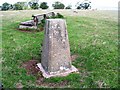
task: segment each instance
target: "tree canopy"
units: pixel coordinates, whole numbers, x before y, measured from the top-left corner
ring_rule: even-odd
[[[27,3],[25,2],[18,2],[14,4],[13,7],[14,10],[22,10],[26,8],[27,8]]]
[[[77,9],[86,9],[84,10],[89,9],[91,8],[91,4],[90,6],[91,2],[87,0],[85,0],[81,3],[78,2]]]
[[[58,1],[53,4],[52,5],[54,9],[64,9],[65,5],[62,3]]]
[[[40,8],[44,9],[48,9],[49,7],[47,4],[47,2],[43,2],[40,4]]]
[[[65,9],[72,9],[72,5],[68,5]]]
[[[38,4],[39,0],[31,0],[28,2],[18,2],[14,4],[13,5],[6,2],[2,4],[2,7],[1,5],[0,10],[4,10],[4,11],[12,9],[15,10],[23,10],[31,8],[32,9],[40,9],[38,8],[44,9],[48,9],[49,7],[47,4],[47,2],[43,2],[39,4],[41,5]],[[78,9],[86,9],[84,10],[88,9],[91,9],[91,2],[89,0],[85,0],[82,2],[77,2],[76,7]],[[54,9],[65,9],[63,8],[68,9],[72,9],[72,5],[69,5],[65,7],[65,5],[61,2],[57,1],[53,3],[52,6]]]
[[[2,10],[6,10],[4,11],[11,9],[12,9],[13,6],[10,4],[6,2],[2,4],[1,9]]]
[[[40,0],[33,0],[28,3],[31,8],[34,9],[38,9],[39,7],[38,1]]]

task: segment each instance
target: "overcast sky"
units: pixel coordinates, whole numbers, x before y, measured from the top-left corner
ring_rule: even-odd
[[[91,3],[92,8],[117,8],[118,6],[118,4],[119,0],[88,0],[92,2]],[[58,1],[59,1],[65,4],[66,5],[67,5],[71,4],[74,9],[76,3],[80,1],[81,2],[85,0],[39,0],[39,2],[44,2],[42,1],[47,2],[48,2],[48,5],[51,6],[53,2]],[[5,2],[9,2],[7,3],[13,4],[19,1],[31,1],[29,0],[0,0],[0,5],[1,5]]]

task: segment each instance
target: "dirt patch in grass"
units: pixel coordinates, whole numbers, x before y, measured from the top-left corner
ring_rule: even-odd
[[[17,83],[16,86],[16,88],[23,88],[23,87],[22,83]]]
[[[22,67],[26,69],[28,75],[34,75],[36,78],[36,85],[48,87],[63,87],[67,85],[68,83],[68,81],[62,81],[58,83],[51,83],[45,82],[45,78],[43,77],[41,72],[37,66],[38,61],[36,60],[29,60],[31,61],[24,62],[22,65]],[[19,87],[19,84],[16,86]],[[21,86],[21,85],[20,84],[20,86]]]
[[[52,83],[44,82],[44,80],[40,81],[42,80],[38,80],[37,79],[36,84],[40,86],[49,87],[54,88],[52,87],[56,88],[61,87],[61,88],[67,86],[69,83],[69,81],[65,80],[58,83]]]
[[[22,32],[37,32],[34,30],[30,30],[20,29],[16,29]]]
[[[77,59],[79,55],[75,54],[73,55],[71,55],[71,61],[73,61]]]
[[[42,73],[37,66],[38,61],[36,60],[30,60],[28,61],[23,63],[22,66],[22,67],[26,69],[28,75],[34,75],[36,78],[36,85],[48,87],[62,87],[67,86],[69,82],[66,80],[62,81],[58,83],[51,83],[45,82],[45,79],[42,75]],[[71,58],[72,62],[73,61],[79,56],[77,55],[72,55]],[[19,84],[18,85],[19,87]]]
[[[26,69],[28,75],[29,74],[35,75],[38,74],[40,72],[39,68],[37,66],[38,61],[36,60],[30,60],[28,61],[23,63],[22,66],[22,67]],[[77,60],[75,59],[79,57],[78,56],[76,53],[75,55],[71,55],[71,61]]]
[[[37,66],[38,61],[36,60],[29,60],[31,61],[24,62],[22,65],[22,67],[26,69],[27,73],[27,74],[31,74],[34,75],[38,74],[39,70],[39,68]]]

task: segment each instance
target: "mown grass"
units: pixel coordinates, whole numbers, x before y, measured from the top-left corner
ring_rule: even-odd
[[[78,74],[74,73],[69,75],[66,77],[57,77],[48,79],[44,79],[44,82],[51,83],[59,83],[63,81],[67,81],[68,83],[69,84],[62,86],[64,87],[79,88],[92,88],[109,87],[114,88],[118,87],[118,70],[117,72],[118,66],[118,36],[117,21],[111,19],[106,19],[98,17],[93,17],[99,13],[94,12],[95,15],[91,16],[90,17],[86,15],[86,16],[81,15],[73,16],[66,15],[65,19],[66,19],[69,38],[71,55],[77,54],[79,57],[71,63],[78,69],[80,73]],[[44,36],[44,32],[22,32],[16,29],[21,21],[29,20],[34,13],[39,13],[34,11],[30,12],[31,11],[25,11],[26,13],[14,11],[14,12],[10,11],[12,12],[1,12],[3,13],[2,20],[2,60],[1,58],[2,66],[2,82],[4,86],[4,87],[15,88],[17,83],[21,83],[24,87],[30,88],[43,87],[45,86],[40,86],[36,84],[36,77],[32,75],[27,75],[25,69],[21,67],[22,63],[33,59],[40,61],[41,57],[41,46]],[[99,12],[100,16],[101,12]]]

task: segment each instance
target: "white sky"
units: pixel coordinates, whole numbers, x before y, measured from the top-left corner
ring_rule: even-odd
[[[116,7],[117,9],[119,0],[88,0],[92,2],[91,4],[92,8],[105,8],[103,7],[111,8],[115,8]],[[49,6],[51,6],[53,2],[58,1],[59,1],[65,4],[66,5],[67,5],[71,4],[74,9],[76,3],[80,1],[81,2],[85,0],[39,0],[39,2],[43,2],[43,1],[48,3]],[[19,1],[31,1],[29,0],[0,0],[0,5],[1,5],[5,2],[7,2],[11,4],[13,4]]]

